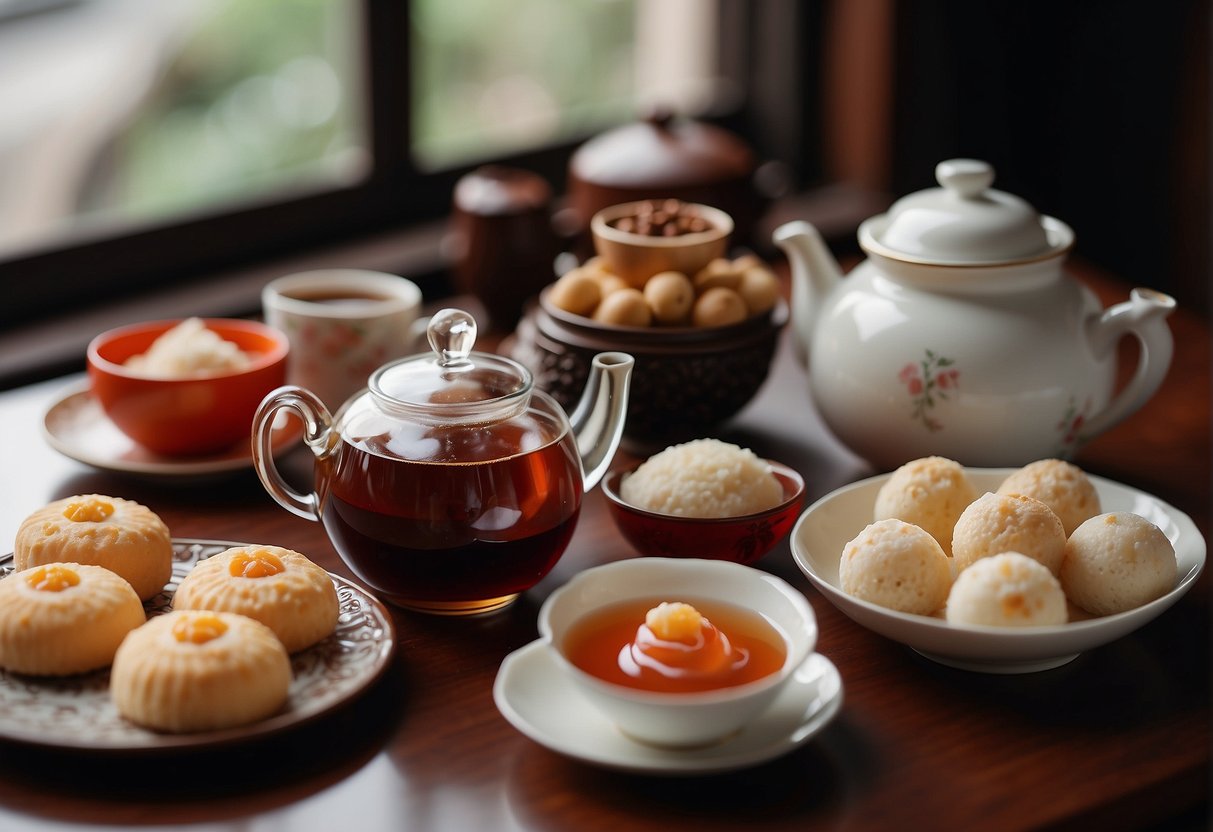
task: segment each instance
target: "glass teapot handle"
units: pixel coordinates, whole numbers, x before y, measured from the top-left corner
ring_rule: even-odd
[[[255,469],[264,488],[282,506],[293,513],[310,520],[319,521],[322,498],[320,492],[301,493],[288,484],[277,469],[273,456],[274,424],[278,411],[284,409],[292,410],[303,419],[303,440],[318,460],[327,458],[338,452],[340,445],[339,437],[332,431],[332,416],[328,409],[316,395],[301,387],[287,385],[270,392],[259,406],[253,420],[252,455]],[[327,490],[327,475],[317,486],[322,490]]]

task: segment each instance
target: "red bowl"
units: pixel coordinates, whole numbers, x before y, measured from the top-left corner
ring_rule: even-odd
[[[623,501],[618,490],[623,477],[634,469],[612,471],[602,480],[602,491],[607,496],[612,517],[625,538],[641,554],[651,556],[696,558],[723,560],[749,565],[759,560],[790,532],[798,517],[804,496],[804,480],[796,471],[782,464],[767,460],[783,489],[783,500],[779,505],[758,513],[724,518],[695,518],[657,513],[638,508]]]
[[[94,337],[87,350],[87,362],[92,392],[111,421],[130,438],[155,453],[167,456],[196,456],[227,450],[238,442],[250,440],[253,414],[265,395],[285,382],[286,358],[290,347],[286,335],[277,329],[252,321],[229,319],[204,319],[206,327],[256,357],[249,367],[235,372],[179,379],[150,378],[131,371],[123,363],[132,356],[145,352],[158,336],[180,323],[180,319],[141,323],[110,330]]]

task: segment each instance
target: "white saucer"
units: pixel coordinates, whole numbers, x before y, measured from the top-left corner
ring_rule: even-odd
[[[843,699],[841,678],[835,666],[822,655],[813,653],[766,712],[730,739],[710,747],[682,750],[645,745],[623,736],[605,717],[586,702],[552,660],[544,642],[537,640],[513,652],[503,660],[494,684],[494,700],[506,720],[528,737],[553,751],[584,762],[616,770],[654,774],[716,773],[751,766],[790,752],[816,735],[839,711]]]
[[[48,407],[44,414],[42,428],[43,436],[51,447],[68,457],[98,468],[111,471],[163,477],[195,477],[243,470],[253,467],[250,442],[241,442],[224,452],[188,458],[167,458],[151,452],[121,432],[105,414],[99,403],[89,392],[88,381],[83,381],[64,390]],[[274,447],[276,453],[286,450],[300,439],[298,421],[290,420],[285,427],[275,428]]]

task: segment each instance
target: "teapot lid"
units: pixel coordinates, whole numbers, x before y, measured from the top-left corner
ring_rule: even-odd
[[[896,201],[886,213],[865,221],[859,229],[860,242],[865,250],[900,260],[943,265],[987,265],[1026,261],[1051,257],[1069,248],[1074,237],[1068,226],[1052,218],[1042,216],[1029,204],[1019,197],[991,188],[996,173],[990,163],[972,159],[953,159],[938,163],[935,173],[940,186],[910,194]]]
[[[512,417],[526,409],[530,396],[533,376],[525,367],[505,357],[472,351],[477,333],[475,318],[464,310],[448,308],[434,314],[427,327],[427,335],[432,351],[391,362],[375,371],[367,382],[371,396],[381,408],[426,424],[474,424],[494,422]]]

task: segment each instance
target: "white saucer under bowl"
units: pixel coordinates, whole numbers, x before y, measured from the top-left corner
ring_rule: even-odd
[[[539,639],[508,655],[501,664],[494,686],[494,699],[503,716],[519,731],[550,750],[593,765],[628,772],[669,775],[718,773],[751,766],[781,756],[806,743],[831,721],[841,708],[843,697],[842,679],[834,665],[821,654],[811,654],[766,712],[729,739],[704,748],[672,749],[642,744],[623,735],[581,695],[552,658],[549,648]]]
[[[842,548],[872,521],[876,495],[888,477],[888,473],[845,486],[821,498],[802,514],[791,534],[790,543],[795,562],[824,597],[854,621],[886,637],[909,646],[931,660],[965,670],[1003,674],[1037,672],[1064,665],[1082,653],[1124,636],[1160,615],[1188,591],[1200,575],[1206,560],[1206,542],[1189,516],[1167,503],[1137,489],[1095,476],[1088,475],[1099,494],[1102,512],[1125,511],[1139,514],[1160,528],[1173,545],[1178,563],[1177,585],[1165,596],[1135,609],[1102,617],[1091,617],[1071,605],[1071,621],[1062,625],[1025,628],[1006,628],[952,625],[942,618],[897,612],[850,596],[840,588],[838,570]],[[994,491],[1014,469],[969,469],[965,470],[979,493]]]
[[[252,469],[251,441],[240,443],[223,452],[188,458],[169,458],[158,455],[143,447],[127,436],[106,416],[99,402],[90,394],[87,380],[66,388],[48,407],[43,416],[42,434],[50,446],[65,456],[100,469],[116,472],[166,478],[201,477]],[[283,427],[275,428],[274,445],[276,452],[285,451],[299,441],[301,432],[296,421],[291,420]]]

